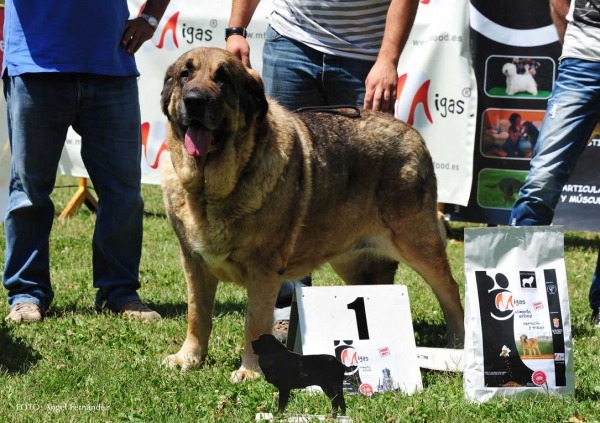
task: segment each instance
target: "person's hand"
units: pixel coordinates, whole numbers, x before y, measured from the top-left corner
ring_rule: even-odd
[[[365,83],[366,89],[364,104],[364,109],[371,109],[386,112],[392,110],[395,102],[398,79],[397,68],[393,63],[377,60],[368,75]]]
[[[251,68],[250,59],[250,49],[248,41],[243,36],[239,35],[232,35],[227,38],[226,45],[226,50],[237,56],[242,62],[246,67]]]
[[[135,54],[144,42],[152,38],[154,34],[154,29],[142,18],[137,18],[126,22],[121,42],[129,54]]]

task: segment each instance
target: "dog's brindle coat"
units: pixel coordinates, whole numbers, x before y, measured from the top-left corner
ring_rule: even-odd
[[[445,239],[437,217],[437,188],[431,157],[418,132],[392,116],[365,110],[360,118],[315,112],[293,114],[265,95],[262,81],[256,72],[246,68],[235,56],[221,49],[197,48],[182,55],[167,71],[161,101],[163,111],[168,118],[167,142],[172,158],[163,162],[163,193],[168,216],[180,242],[181,254],[188,290],[188,332],[180,351],[166,358],[167,364],[185,369],[199,366],[207,353],[217,281],[231,281],[247,287],[248,301],[245,329],[245,346],[241,367],[231,375],[234,381],[259,376],[257,358],[252,352],[251,341],[264,333],[270,333],[274,306],[281,281],[302,277],[327,262],[347,284],[392,283],[397,264],[400,260],[415,269],[430,285],[439,301],[448,325],[447,341],[461,343],[464,337],[463,314],[457,285],[451,274],[445,250]]]

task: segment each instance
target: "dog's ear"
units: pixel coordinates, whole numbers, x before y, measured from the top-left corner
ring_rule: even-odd
[[[167,71],[164,79],[163,88],[161,92],[161,108],[163,113],[169,118],[168,109],[170,102],[172,93],[175,86],[174,74],[175,72],[175,64],[172,64]]]
[[[262,121],[266,116],[268,109],[268,103],[264,91],[264,87],[261,76],[254,70],[246,67],[246,84],[247,96],[243,96],[244,99],[241,105],[246,115],[247,120],[251,119],[258,109],[258,122]]]

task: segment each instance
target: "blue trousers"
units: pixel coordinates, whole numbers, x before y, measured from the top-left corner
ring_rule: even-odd
[[[311,106],[342,105],[355,105],[362,108],[366,91],[365,82],[374,62],[348,58],[323,53],[281,35],[269,26],[267,30],[265,44],[263,50],[263,79],[266,93],[277,100],[285,107],[290,110]]]
[[[509,224],[515,226],[542,225],[550,225],[563,188],[571,175],[579,158],[586,146],[600,115],[600,62],[595,62],[576,59],[565,59],[560,62],[559,72],[552,95],[548,102],[546,112],[530,166],[531,168],[512,211]],[[590,306],[595,310],[600,308],[600,253],[593,278],[589,295]]]
[[[50,197],[54,187],[59,162],[69,126],[82,136],[81,156],[97,193],[99,204],[92,244],[93,254],[93,284],[98,290],[96,302],[117,312],[130,301],[140,299],[136,291],[140,286],[138,274],[141,254],[143,215],[143,201],[141,195],[141,137],[140,126],[141,120],[136,77],[117,77],[89,74],[65,73],[39,73],[4,77],[4,92],[7,103],[8,127],[12,158],[10,175],[9,200],[5,222],[6,246],[3,283],[8,292],[9,306],[26,302],[36,303],[43,311],[48,309],[54,296],[50,278],[49,241],[55,210]]]

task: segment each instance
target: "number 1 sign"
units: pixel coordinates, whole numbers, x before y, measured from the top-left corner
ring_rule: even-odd
[[[402,285],[362,285],[356,286],[311,287],[296,288],[288,337],[288,347],[294,351],[303,355],[316,354],[328,354],[336,356],[346,367],[345,388],[351,393],[361,392],[366,395],[393,389],[400,389],[409,394],[422,388],[421,376],[419,367],[407,289]]]

